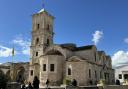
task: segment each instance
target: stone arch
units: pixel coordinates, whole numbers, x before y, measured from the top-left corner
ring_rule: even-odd
[[[80,61],[85,61],[83,59],[77,56],[73,56],[67,59],[69,60],[66,61],[77,61],[75,62]]]
[[[35,44],[37,44],[35,45],[39,44],[39,38],[40,37],[36,38]]]
[[[25,68],[23,66],[19,66],[16,70],[16,81],[21,83],[25,81],[25,75],[24,77],[25,72]]]
[[[45,54],[46,55],[51,55],[49,54],[54,55],[52,54],[57,55],[61,55],[65,57],[66,59],[66,55],[64,51],[60,46],[56,45],[52,46],[51,46],[46,49]]]

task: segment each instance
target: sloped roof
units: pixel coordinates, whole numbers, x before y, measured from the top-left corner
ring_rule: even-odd
[[[105,57],[108,59],[112,58],[108,55]]]
[[[128,64],[126,64],[121,66],[115,67],[115,69],[119,69],[124,67],[128,67]]]
[[[60,44],[61,47],[64,48],[71,50],[74,50],[76,48],[76,44],[71,43],[67,43],[65,44]]]
[[[76,44],[71,43],[67,43],[65,44],[61,44],[59,45],[63,48],[69,49],[67,50],[75,51],[88,50],[92,49],[92,48],[96,46],[94,45],[90,45],[77,47]]]
[[[93,49],[92,48],[96,45],[89,45],[85,46],[77,47],[74,51],[87,50]]]
[[[98,51],[99,56],[100,55],[105,54],[105,52],[103,51]]]

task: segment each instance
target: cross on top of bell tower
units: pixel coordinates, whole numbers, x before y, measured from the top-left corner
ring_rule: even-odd
[[[39,12],[44,12],[45,10],[45,4],[44,0],[42,0],[42,9],[38,12],[41,13]]]
[[[45,9],[45,4],[44,0],[42,0],[42,9]]]

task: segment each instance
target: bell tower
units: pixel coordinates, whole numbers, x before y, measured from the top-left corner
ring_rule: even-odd
[[[48,12],[43,9],[41,10],[37,13],[32,16],[32,35],[31,50],[31,58],[33,63],[38,63],[38,57],[39,57],[44,54],[45,49],[49,46],[53,44],[53,21],[54,17],[49,14]]]
[[[53,44],[53,23],[54,17],[47,12],[46,10],[42,9],[37,13],[32,15],[32,38],[30,50],[30,60],[31,58],[30,63],[29,78],[30,82],[32,80],[34,76],[38,76],[39,78],[39,73],[40,69],[39,64],[39,57],[42,55],[44,55],[45,49],[49,46]]]

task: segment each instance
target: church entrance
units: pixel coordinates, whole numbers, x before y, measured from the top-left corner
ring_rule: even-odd
[[[107,84],[109,84],[109,73],[104,73],[104,76]]]
[[[17,71],[17,75],[16,80],[17,82],[22,83],[25,81],[24,75],[25,71],[24,67],[20,67]]]

